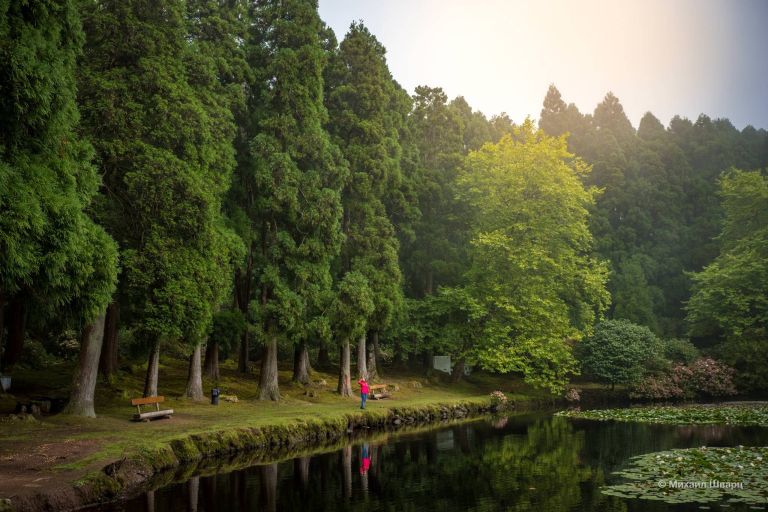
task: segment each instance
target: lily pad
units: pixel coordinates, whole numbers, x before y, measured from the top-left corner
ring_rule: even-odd
[[[715,424],[745,426],[768,426],[768,405],[725,405],[707,406],[702,405],[688,406],[639,407],[597,410],[569,410],[555,413],[559,416],[588,419],[603,421],[616,421],[684,425],[692,425]]]
[[[668,503],[738,503],[752,506],[768,504],[768,467],[764,462],[768,456],[768,447],[740,447],[731,448],[707,448],[678,449],[645,454],[631,458],[627,467],[613,474],[624,480],[602,487],[601,492],[606,495],[649,500],[659,500]]]

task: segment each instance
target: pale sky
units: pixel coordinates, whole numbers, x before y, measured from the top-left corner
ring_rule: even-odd
[[[416,85],[441,86],[451,98],[462,94],[472,107],[489,115],[505,112],[517,123],[528,115],[537,120],[548,84],[555,83],[567,103],[574,102],[582,112],[591,113],[608,90],[617,95],[635,128],[646,110],[657,116],[665,125],[676,114],[695,120],[701,112],[714,117],[728,117],[739,130],[748,124],[768,129],[768,0],[347,0],[319,0],[320,15],[341,41],[353,20],[361,20],[387,49],[387,61],[395,79],[411,93]]]

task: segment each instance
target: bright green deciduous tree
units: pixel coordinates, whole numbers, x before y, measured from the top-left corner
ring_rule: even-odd
[[[474,348],[474,357],[483,366],[496,370],[522,372],[528,381],[558,391],[565,383],[569,372],[576,371],[576,364],[571,352],[570,342],[581,338],[601,316],[608,304],[609,296],[606,290],[607,270],[605,264],[593,257],[592,236],[588,228],[588,208],[593,204],[596,190],[584,188],[579,178],[590,169],[567,151],[565,138],[550,138],[527,121],[497,144],[484,146],[481,150],[470,154],[458,181],[463,199],[471,206],[471,265],[465,277],[469,292],[488,313],[483,326],[484,341]]]

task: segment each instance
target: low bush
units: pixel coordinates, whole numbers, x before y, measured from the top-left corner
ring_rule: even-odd
[[[690,365],[678,364],[674,366],[668,371],[662,374],[647,376],[634,386],[630,393],[630,397],[651,400],[668,400],[719,397],[735,395],[737,391],[733,381],[734,369],[709,357],[695,359]]]

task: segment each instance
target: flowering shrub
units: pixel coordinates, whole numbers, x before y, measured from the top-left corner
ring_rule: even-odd
[[[644,377],[630,392],[630,397],[634,398],[656,400],[666,400],[692,398],[699,396],[714,397],[733,395],[737,392],[733,382],[733,369],[708,357],[697,359],[689,365],[677,364],[665,374]]]
[[[580,392],[578,389],[574,388],[569,388],[565,395],[565,399],[569,402],[573,403],[581,401],[580,400]]]
[[[685,397],[685,392],[675,381],[671,375],[661,375],[659,376],[650,376],[646,377],[633,387],[629,394],[631,398],[655,400],[662,400],[681,399]]]
[[[508,399],[503,392],[497,390],[490,394],[490,403],[493,408],[504,408],[508,403]]]
[[[697,392],[704,395],[714,397],[736,395],[737,391],[733,382],[734,369],[709,357],[696,359],[690,366],[692,373],[692,385]]]

